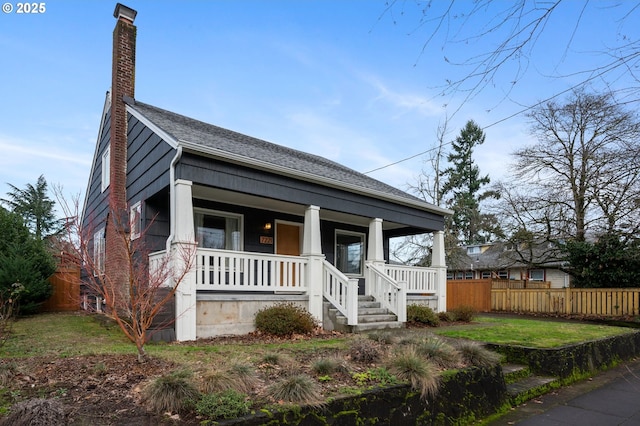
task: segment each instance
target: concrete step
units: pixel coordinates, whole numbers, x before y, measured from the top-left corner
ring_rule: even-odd
[[[378,308],[373,308],[359,307],[358,311],[358,315],[384,315],[389,313],[389,312],[386,308],[376,307]]]
[[[542,376],[536,375],[530,375],[530,376],[519,379],[512,383],[507,384],[507,393],[511,400],[513,405],[517,405],[548,392],[559,379],[555,377]]]
[[[384,322],[362,323],[352,327],[352,332],[355,333],[369,332],[369,331],[389,329],[395,329],[404,328],[404,324],[396,321],[392,321],[388,322]]]
[[[514,364],[508,363],[503,365],[502,364],[502,369],[506,384],[510,384],[519,380],[527,377],[531,375],[531,372],[528,366],[519,364]]]
[[[372,301],[359,301],[358,304],[358,309],[380,308],[381,306],[380,302]]]

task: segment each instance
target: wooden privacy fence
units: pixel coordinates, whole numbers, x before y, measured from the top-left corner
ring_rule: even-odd
[[[640,314],[640,288],[612,288],[600,289],[578,288],[561,288],[557,289],[491,289],[491,310],[496,311],[519,312],[551,314],[588,315],[599,316],[635,316]]]
[[[53,288],[53,292],[51,296],[41,307],[41,311],[50,312],[73,311],[80,309],[80,267],[71,263],[61,263],[55,273],[48,279]]]
[[[491,309],[491,286],[492,284],[490,279],[482,279],[478,280],[447,280],[447,312],[461,306],[470,306],[479,312],[489,312]]]

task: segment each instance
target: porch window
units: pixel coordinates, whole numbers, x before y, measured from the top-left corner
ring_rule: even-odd
[[[544,270],[542,269],[531,269],[533,270],[529,270],[529,280],[532,281],[537,281],[541,282],[544,281]]]
[[[365,242],[365,234],[345,231],[336,231],[335,242],[336,240],[336,268],[345,274],[359,276],[363,276],[363,270],[365,251],[364,240]]]
[[[196,235],[196,240],[200,248],[205,248],[240,251],[243,250],[242,233],[242,216],[228,213],[199,210],[194,211],[194,220]]]

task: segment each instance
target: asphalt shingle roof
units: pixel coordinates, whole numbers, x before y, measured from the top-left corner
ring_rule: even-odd
[[[128,105],[141,114],[178,141],[183,141],[202,146],[204,150],[211,148],[263,162],[297,172],[309,174],[366,189],[375,191],[428,205],[418,198],[405,192],[326,158],[293,149],[216,126],[165,110],[138,101],[128,100]]]

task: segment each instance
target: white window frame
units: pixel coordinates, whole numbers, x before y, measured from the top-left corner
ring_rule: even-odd
[[[101,178],[101,192],[103,192],[109,187],[110,183],[110,143],[105,149],[101,157],[101,169],[102,173]]]
[[[481,274],[481,278],[484,279],[488,279],[492,278],[492,274],[491,271],[482,271]]]
[[[244,215],[236,213],[214,210],[202,208],[194,208],[193,212],[194,228],[196,239],[198,242],[198,225],[195,220],[197,214],[201,214],[210,216],[214,216],[238,220],[238,225],[239,239],[237,247],[233,248],[226,248],[226,234],[225,237],[225,246],[224,250],[235,251],[244,251]],[[201,248],[206,248],[201,245],[198,246]],[[225,228],[225,234],[227,231]]]
[[[528,272],[528,277],[529,281],[538,282],[544,282],[545,280],[545,270],[543,269],[530,269]],[[534,272],[541,273],[541,279],[537,278],[535,278],[532,276]]]
[[[475,271],[465,271],[465,274],[464,279],[467,280],[473,280],[475,275],[474,272]]]
[[[353,236],[361,237],[360,238],[362,242],[362,248],[360,258],[360,273],[347,273],[341,270],[346,276],[351,277],[363,277],[364,275],[366,256],[366,233],[336,229],[334,235],[334,251],[335,257],[334,261],[336,268],[340,269],[338,265],[338,235]]]
[[[142,214],[142,202],[138,201],[130,207],[129,223],[130,227],[130,239],[134,240],[140,237],[142,232],[142,225],[143,221]]]
[[[105,248],[106,244],[105,231],[105,227],[102,227],[94,234],[94,238],[93,242],[94,246],[93,257],[93,272],[94,276],[104,275],[105,257]]]

